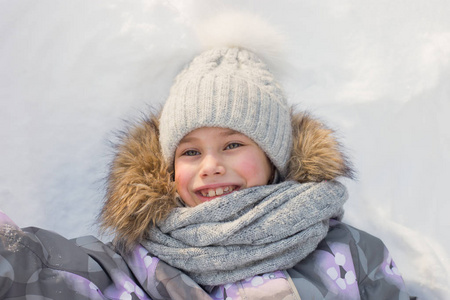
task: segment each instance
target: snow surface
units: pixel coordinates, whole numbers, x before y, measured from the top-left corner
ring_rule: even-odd
[[[104,181],[112,155],[110,142],[115,140],[115,132],[126,127],[126,120],[135,120],[163,103],[174,75],[201,49],[192,29],[199,20],[230,8],[257,13],[278,27],[289,39],[278,73],[291,103],[311,112],[337,131],[341,141],[346,147],[358,172],[358,181],[345,180],[351,196],[346,206],[346,221],[381,238],[388,246],[412,293],[426,299],[449,299],[450,199],[447,189],[450,178],[450,2],[446,0],[360,1],[356,0],[292,1],[191,1],[154,1],[84,0],[79,1],[23,0],[0,0],[0,208],[21,226],[38,226],[55,231],[69,238],[89,234],[97,234],[95,219],[103,201]]]

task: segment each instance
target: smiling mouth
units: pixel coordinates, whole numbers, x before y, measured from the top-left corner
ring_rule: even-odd
[[[225,195],[230,193],[236,190],[237,186],[228,186],[224,187],[220,187],[213,189],[212,188],[200,190],[199,193],[204,197],[213,197]]]

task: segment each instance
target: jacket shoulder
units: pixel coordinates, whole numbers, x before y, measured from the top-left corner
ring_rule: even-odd
[[[316,250],[305,259],[288,271],[299,291],[307,291],[308,294],[300,295],[304,298],[311,298],[322,299],[330,297],[340,299],[408,299],[402,278],[386,247],[380,239],[362,230],[338,221],[331,220],[329,232],[325,238],[318,246]]]

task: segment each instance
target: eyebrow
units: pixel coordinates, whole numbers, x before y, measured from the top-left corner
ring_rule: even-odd
[[[220,133],[220,135],[226,137],[226,136],[230,136],[236,134],[243,134],[239,132],[231,129],[226,128],[226,131]]]
[[[183,143],[188,143],[194,141],[192,140],[196,140],[196,138],[194,137],[185,137],[181,139],[179,143],[179,145]]]
[[[237,134],[243,134],[239,132],[238,131],[227,128],[222,128],[226,130],[221,132],[220,131],[219,135],[225,137],[226,137]],[[192,137],[190,137],[186,136],[180,140],[179,144],[186,143],[188,143],[196,140],[198,138]]]

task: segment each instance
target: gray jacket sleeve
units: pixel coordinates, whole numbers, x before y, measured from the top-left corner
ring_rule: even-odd
[[[354,257],[355,266],[358,271],[359,284],[359,288],[361,299],[418,299],[415,297],[411,297],[407,294],[405,285],[400,272],[385,245],[381,240],[363,231],[358,230],[350,226],[346,225],[353,238],[355,252]]]
[[[0,299],[26,299],[34,297],[40,299],[150,299],[136,282],[133,275],[122,258],[108,244],[104,244],[92,236],[69,240],[53,232],[33,227],[20,229],[4,214],[0,211]]]

